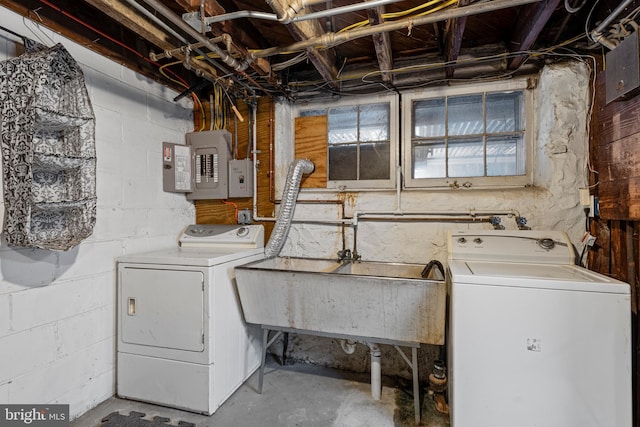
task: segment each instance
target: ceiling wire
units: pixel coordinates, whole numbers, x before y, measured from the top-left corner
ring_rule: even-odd
[[[574,6],[570,5],[570,0],[564,0],[564,4],[566,12],[571,13],[571,14],[576,13],[581,10],[584,5],[586,4],[587,0],[582,0],[582,1],[578,6]]]
[[[411,16],[415,17],[423,16],[438,11],[455,3],[459,0],[432,0],[413,8],[402,11],[382,14],[383,19],[391,19],[405,16],[413,12],[420,10],[438,3],[444,3],[440,5],[421,13]],[[289,67],[297,64],[303,61],[307,60],[308,56],[305,50],[287,61],[271,65],[272,71],[281,71]],[[338,33],[345,32],[355,28],[366,26],[370,24],[369,20],[364,20],[350,25],[339,30]],[[284,52],[280,54],[291,54],[296,52]],[[259,52],[259,50],[252,50],[251,53]],[[324,47],[318,47],[318,49],[322,49]]]
[[[562,48],[579,40],[585,37],[584,33],[562,42],[543,50],[531,51],[507,52],[475,58],[461,59],[454,61],[415,65],[393,69],[385,72],[394,73],[416,72],[440,69],[453,65],[490,62],[499,59],[504,59],[525,54],[535,57],[548,55],[549,56],[571,56],[568,54],[561,54],[552,51]],[[491,79],[499,79],[508,77],[518,72],[515,70],[495,76],[490,76],[479,78],[471,78],[457,79],[445,78],[422,83],[411,86],[402,86],[403,90],[427,86],[447,81],[485,81]],[[372,85],[380,85],[380,81],[368,80],[366,78],[381,74],[381,71],[377,70],[365,74],[345,75],[339,80],[344,81],[360,79],[365,85],[346,88],[344,90],[361,90]],[[301,87],[308,86],[312,87],[316,90],[320,89],[325,85],[319,86],[322,81],[293,82],[288,86],[295,87]],[[395,91],[395,89],[385,88],[382,92]],[[589,55],[584,55],[580,57],[593,58]],[[333,93],[343,93],[335,91],[326,91]],[[578,57],[579,55],[575,53],[571,55]]]
[[[140,52],[103,32],[88,23],[64,10],[60,7],[46,0],[40,0],[40,2],[48,6],[68,18],[92,31],[110,41],[132,53],[149,63],[157,67],[162,75],[174,83],[186,88],[190,87],[185,80],[173,71],[167,70],[168,73],[172,74],[175,78],[170,77],[165,73],[163,71],[163,67],[158,63],[145,56]],[[196,93],[191,93],[194,106],[194,111],[200,113],[204,118],[204,112],[202,104]]]

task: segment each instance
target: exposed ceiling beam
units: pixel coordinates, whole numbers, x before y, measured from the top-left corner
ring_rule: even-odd
[[[392,78],[392,74],[388,72],[392,69],[392,54],[389,33],[379,33],[372,36],[380,71],[381,71],[382,80],[386,82],[391,82]],[[384,12],[384,6],[380,6],[376,8],[367,10],[367,14],[371,25],[381,24],[384,20],[382,16]]]
[[[225,9],[215,0],[205,0],[204,5],[205,13],[212,16],[226,13]],[[201,1],[199,0],[174,0],[186,10],[191,12],[199,10]]]
[[[464,17],[455,18],[447,20],[444,33],[444,58],[446,63],[455,62],[457,59],[459,54],[466,25],[467,17],[463,16]],[[446,77],[449,78],[453,77],[455,68],[453,65],[445,66]],[[467,5],[473,2],[475,0],[458,0],[458,7]]]
[[[334,89],[338,89],[336,59],[334,51],[329,49],[323,50],[319,50],[313,47],[310,47],[305,50],[309,59],[325,81]],[[291,23],[286,25],[295,40],[302,41],[321,37],[325,33],[317,20],[309,20]],[[278,16],[284,16],[289,7],[290,3],[288,0],[268,0],[267,2]]]
[[[531,48],[560,2],[560,0],[544,0],[538,3],[526,6],[521,10],[516,21],[514,33],[509,44],[509,48],[511,52],[527,51]],[[525,53],[511,58],[508,63],[508,69],[513,70],[518,68],[527,56]]]

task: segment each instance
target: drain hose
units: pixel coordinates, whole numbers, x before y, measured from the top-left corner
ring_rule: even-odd
[[[265,256],[268,258],[278,256],[283,247],[287,237],[293,217],[297,197],[299,190],[301,180],[303,175],[311,173],[314,169],[314,165],[310,160],[302,159],[296,159],[290,165],[282,197],[280,208],[273,231],[265,249]]]

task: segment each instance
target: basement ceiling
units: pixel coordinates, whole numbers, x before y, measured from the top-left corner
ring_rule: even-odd
[[[506,77],[535,71],[544,63],[575,55],[600,55],[612,48],[635,28],[634,20],[640,12],[640,0],[412,0],[251,0],[0,0],[0,4],[21,14],[135,70],[182,91],[185,85],[195,92],[209,92],[213,84],[219,84],[236,97],[282,96],[294,100],[323,96],[350,95],[429,86],[455,81]],[[593,31],[604,21],[599,33]]]

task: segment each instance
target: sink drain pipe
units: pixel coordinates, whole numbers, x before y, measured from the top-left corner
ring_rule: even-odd
[[[373,399],[377,401],[381,399],[381,391],[382,387],[381,380],[381,351],[377,343],[361,342],[369,347],[371,360],[371,394]],[[354,354],[357,342],[352,340],[341,339],[339,340],[342,350],[348,355]]]
[[[297,197],[303,175],[313,173],[315,166],[310,160],[302,159],[296,159],[290,165],[283,192],[281,205],[273,231],[265,248],[265,256],[269,258],[278,256],[286,240],[292,221]]]
[[[381,352],[377,343],[367,343],[370,350],[371,364],[371,392],[373,399],[377,401],[381,399],[381,390],[382,386],[381,381]]]

